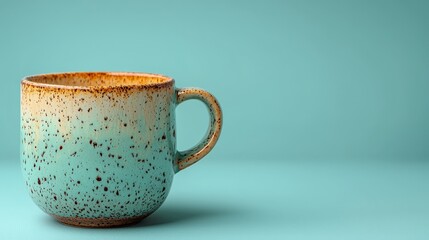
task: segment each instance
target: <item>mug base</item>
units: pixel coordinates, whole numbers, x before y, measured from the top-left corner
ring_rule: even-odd
[[[136,224],[151,214],[147,214],[141,216],[125,218],[90,218],[68,217],[63,217],[55,215],[52,215],[56,220],[63,224],[77,227],[96,228],[106,228],[119,227],[131,225]]]

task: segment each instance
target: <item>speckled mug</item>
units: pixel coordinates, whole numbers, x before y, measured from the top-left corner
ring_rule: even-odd
[[[34,202],[44,211],[63,223],[77,226],[92,227],[111,227],[138,222],[159,208],[166,198],[171,186],[174,174],[201,159],[213,148],[219,137],[222,123],[222,112],[217,100],[209,93],[201,89],[191,88],[176,89],[172,78],[156,74],[109,72],[83,72],[36,75],[24,78],[21,83],[21,165],[27,187]],[[205,138],[192,149],[182,152],[176,151],[175,107],[187,99],[198,99],[205,103],[210,113],[210,126]]]

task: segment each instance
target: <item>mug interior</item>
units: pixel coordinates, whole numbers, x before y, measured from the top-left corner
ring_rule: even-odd
[[[37,75],[26,77],[23,79],[23,83],[27,83],[32,85],[45,86],[71,87],[78,88],[107,87],[134,86],[140,86],[159,85],[169,83],[173,81],[173,79],[169,77],[156,74],[142,73],[114,72],[77,72],[73,73],[57,73]]]

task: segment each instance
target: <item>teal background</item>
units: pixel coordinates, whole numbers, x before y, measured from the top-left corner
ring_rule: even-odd
[[[0,128],[0,180],[2,188],[0,208],[4,216],[0,225],[0,236],[30,237],[32,233],[44,239],[67,235],[72,239],[108,238],[128,235],[128,239],[148,237],[226,239],[241,236],[259,238],[333,239],[428,239],[429,213],[429,175],[429,1],[169,1],[16,1],[0,0],[0,101],[1,107]],[[133,228],[106,230],[84,230],[65,227],[52,221],[33,204],[26,193],[19,171],[19,81],[25,75],[65,71],[136,71],[160,73],[173,76],[178,87],[196,86],[209,90],[220,100],[224,111],[224,129],[218,145],[206,159],[176,176],[169,198],[163,207],[145,223]],[[208,119],[202,103],[190,102],[177,108],[179,149],[185,149],[195,144],[204,134]]]

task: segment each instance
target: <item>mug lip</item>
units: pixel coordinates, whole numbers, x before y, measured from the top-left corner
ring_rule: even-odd
[[[175,80],[171,77],[165,75],[152,73],[140,72],[116,71],[83,71],[81,72],[57,72],[40,74],[30,75],[23,77],[21,81],[21,85],[28,85],[37,87],[48,88],[62,89],[91,90],[101,89],[124,88],[149,88],[153,87],[158,88],[173,85]],[[64,77],[76,75],[79,76],[103,75],[107,75],[123,77],[131,76],[150,77],[156,77],[164,79],[165,81],[159,83],[137,84],[133,84],[103,85],[93,85],[89,86],[77,85],[67,85],[59,84],[45,83],[34,81],[35,79],[39,78],[57,76],[61,76],[62,74]]]

